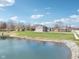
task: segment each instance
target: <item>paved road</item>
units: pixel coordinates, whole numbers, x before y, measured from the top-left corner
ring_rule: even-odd
[[[73,30],[72,32],[76,40],[77,38],[79,41],[79,30]]]

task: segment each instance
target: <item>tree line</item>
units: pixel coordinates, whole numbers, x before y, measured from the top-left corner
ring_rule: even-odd
[[[17,22],[11,21],[6,22],[0,21],[0,31],[4,31],[2,30],[7,31],[26,31],[26,30],[30,31],[34,31],[37,25],[30,26],[32,25],[30,24],[25,23],[21,22]],[[53,30],[57,29],[60,30],[64,28],[66,28],[66,32],[70,27],[66,25],[66,27],[63,22],[59,21],[55,23],[52,28],[53,28]]]

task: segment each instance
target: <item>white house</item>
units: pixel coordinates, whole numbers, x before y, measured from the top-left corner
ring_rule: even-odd
[[[41,25],[37,25],[35,29],[35,32],[47,32],[48,30],[49,29],[45,26]]]

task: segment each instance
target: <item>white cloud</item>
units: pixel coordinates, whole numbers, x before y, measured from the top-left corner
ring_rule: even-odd
[[[70,15],[70,20],[73,22],[79,22],[79,15],[72,15],[71,17]]]
[[[45,15],[32,15],[31,18],[34,19],[38,19],[44,16]]]
[[[53,21],[54,23],[60,21],[66,24],[67,23],[72,23],[73,22],[74,23],[79,22],[79,15],[72,15],[66,18],[57,19]]]
[[[16,20],[18,19],[18,16],[12,16],[10,19],[15,21]]]
[[[0,0],[0,7],[12,6],[15,2],[15,0]]]
[[[0,21],[3,21],[2,17],[1,19],[0,17]]]
[[[36,24],[40,24],[50,26],[54,26],[55,23],[60,21],[65,25],[71,25],[73,27],[79,27],[77,26],[79,25],[75,24],[79,22],[79,15],[72,15],[70,16],[65,18],[55,19],[56,20],[52,19],[54,20],[49,22],[48,20],[48,22],[44,22],[38,23]]]
[[[71,16],[64,18],[56,19],[52,21],[45,22],[37,23],[38,24],[46,25],[55,26],[53,25],[57,22],[61,22],[60,21],[65,25],[78,26],[74,23],[78,23],[79,21],[79,15],[71,15]]]
[[[71,15],[70,18],[78,18],[79,16],[79,15]]]
[[[79,9],[76,11],[79,12]]]
[[[46,25],[53,24],[53,22],[42,22],[39,24]]]

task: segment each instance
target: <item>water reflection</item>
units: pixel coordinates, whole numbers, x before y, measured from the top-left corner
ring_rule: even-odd
[[[0,59],[70,59],[69,54],[70,56],[69,49],[66,47],[57,45],[51,42],[40,41],[34,40],[36,41],[30,40],[20,40],[14,39],[16,40],[12,39],[8,39],[10,40],[1,40],[0,43]]]

